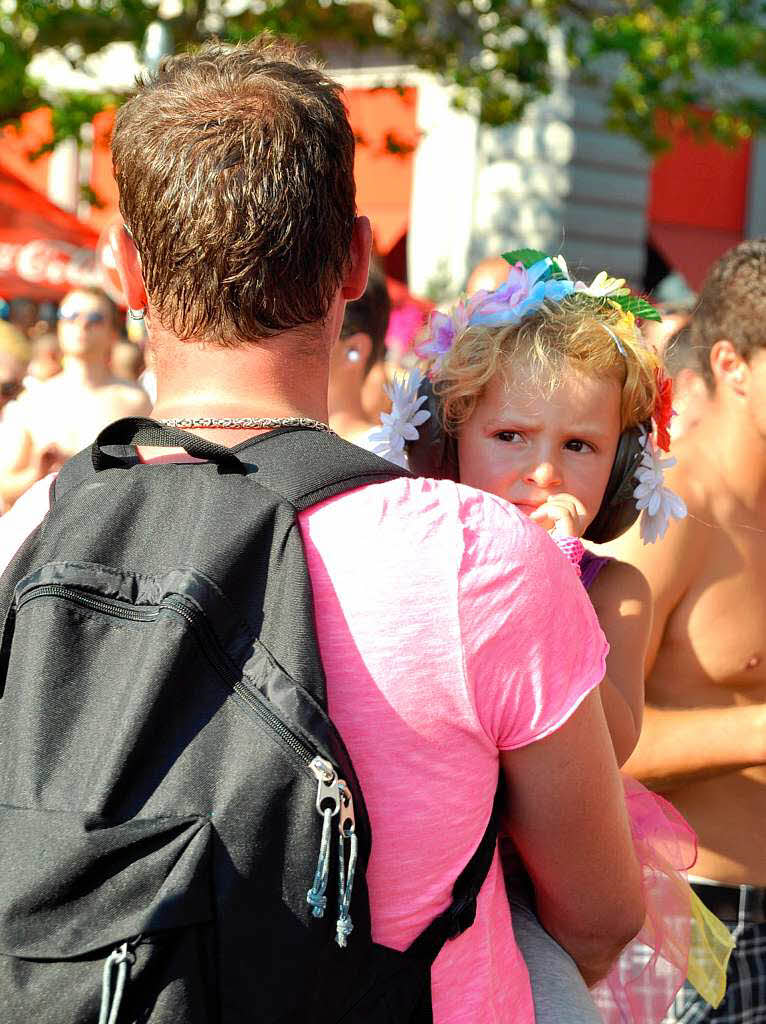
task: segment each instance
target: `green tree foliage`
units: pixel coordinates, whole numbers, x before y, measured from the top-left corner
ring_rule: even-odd
[[[757,87],[766,72],[766,3],[740,0],[420,0],[183,0],[179,14],[166,20],[176,50],[196,45],[211,36],[230,41],[245,40],[265,29],[296,38],[325,53],[334,46],[385,47],[394,57],[432,72],[456,87],[456,103],[476,111],[485,124],[503,124],[517,119],[530,101],[551,91],[553,74],[549,57],[550,28],[555,25],[562,33],[570,66],[584,77],[603,83],[611,127],[635,137],[650,151],[663,146],[662,126],[684,124],[730,144],[766,126],[766,103]],[[130,41],[140,50],[148,25],[158,19],[158,6],[137,0],[0,0],[0,122],[11,120],[46,101],[53,106],[56,140],[75,135],[98,109],[120,102],[121,96],[97,91],[52,94],[28,72],[31,59],[53,47],[76,69],[86,68],[88,58],[113,42]],[[699,107],[713,110],[713,117],[698,114]],[[743,79],[757,88],[742,90]]]

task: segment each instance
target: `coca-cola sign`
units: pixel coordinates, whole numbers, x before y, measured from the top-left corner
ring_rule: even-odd
[[[32,285],[39,285],[44,288],[65,289],[80,286],[101,286],[101,274],[92,249],[80,248],[65,242],[42,239],[35,239],[24,243],[0,242],[0,275],[13,274]]]

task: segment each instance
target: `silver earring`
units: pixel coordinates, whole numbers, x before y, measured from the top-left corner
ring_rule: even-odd
[[[352,348],[348,350],[347,357],[348,361],[355,363],[359,361],[360,357],[358,350]]]
[[[144,319],[146,314],[146,308],[142,307],[138,309],[134,309],[129,307],[128,310],[128,314],[131,319],[135,321],[140,321]]]

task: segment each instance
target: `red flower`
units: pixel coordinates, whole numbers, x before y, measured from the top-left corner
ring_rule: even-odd
[[[661,368],[657,368],[655,372],[656,388],[656,396],[655,405],[652,417],[654,421],[656,433],[656,442],[659,448],[667,452],[670,447],[669,423],[673,414],[672,403],[673,382],[671,378],[667,377]]]

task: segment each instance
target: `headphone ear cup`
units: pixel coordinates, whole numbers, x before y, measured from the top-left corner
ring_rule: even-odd
[[[410,470],[415,476],[439,479],[459,480],[459,472],[456,440],[443,429],[440,416],[439,404],[429,380],[425,378],[418,389],[418,396],[426,395],[426,402],[420,407],[430,412],[430,417],[418,429],[419,436],[415,441],[406,443],[407,459]]]
[[[643,454],[642,435],[642,428],[637,426],[621,432],[611,472],[599,511],[583,535],[583,539],[598,543],[604,543],[614,539],[628,530],[640,515],[633,494],[636,484],[634,475]],[[651,429],[651,424],[647,423],[643,425],[644,432]]]

